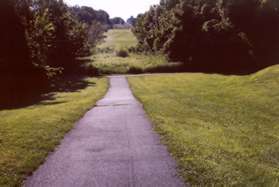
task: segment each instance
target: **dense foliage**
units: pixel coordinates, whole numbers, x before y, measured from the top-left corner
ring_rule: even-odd
[[[275,0],[178,0],[161,0],[160,5],[151,7],[149,11],[142,15],[139,15],[135,25],[134,32],[139,40],[139,47],[145,50],[154,51],[162,51],[169,57],[170,61],[175,61],[184,62],[186,66],[199,69],[205,71],[237,71],[247,71],[264,67],[273,64],[278,63],[279,57],[278,53],[279,49],[279,1]]]
[[[106,12],[102,10],[95,10],[91,7],[84,6],[80,7],[79,6],[75,6],[71,8],[71,11],[76,15],[79,20],[79,21],[84,22],[91,25],[92,21],[96,21],[104,25],[110,25],[110,21],[109,14]]]
[[[26,29],[20,18],[16,14],[13,2],[9,1],[0,1],[0,15],[1,19],[0,26],[1,27],[0,32],[1,43],[0,44],[0,76],[1,92],[1,96],[10,96],[8,97],[1,97],[1,103],[6,102],[12,103],[17,94],[18,90],[28,90],[29,86],[31,80],[33,85],[35,88],[40,84],[44,84],[46,80],[45,73],[44,69],[34,65],[31,60],[32,57],[25,34]]]
[[[125,21],[120,17],[117,17],[110,19],[110,21],[112,25],[121,24],[125,24]]]
[[[75,59],[89,54],[91,46],[95,45],[104,30],[100,29],[104,20],[109,21],[109,15],[102,11],[94,12],[95,17],[85,17],[76,14],[80,11],[87,8],[70,8],[61,0],[4,0],[0,2],[1,29],[0,32],[0,69],[1,97],[0,105],[4,103],[10,104],[19,102],[20,98],[31,93],[39,92],[47,87],[56,79],[57,75],[68,73],[78,69],[82,64]]]
[[[71,13],[76,16],[79,21],[86,24],[87,25],[88,35],[88,41],[91,46],[95,46],[98,41],[103,37],[103,33],[109,29],[111,28],[111,24],[110,20],[109,15],[108,13],[102,10],[95,10],[91,7],[84,6],[80,7],[79,6],[75,6],[71,8]]]
[[[135,19],[132,15],[130,18],[128,18],[126,22],[131,25],[134,26],[136,22],[136,17]]]

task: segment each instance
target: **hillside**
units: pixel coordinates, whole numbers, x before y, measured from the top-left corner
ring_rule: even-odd
[[[279,87],[279,66],[273,66],[254,74],[246,76],[230,76],[186,73],[184,74],[177,74],[159,75],[139,77],[130,77],[129,80],[135,95],[142,101],[146,110],[153,121],[156,129],[161,134],[162,139],[178,162],[180,171],[185,180],[193,185],[214,185],[229,186],[233,185],[242,186],[279,186],[278,181],[279,171],[278,167],[279,159],[279,133],[278,129],[279,115],[279,89],[275,89]]]

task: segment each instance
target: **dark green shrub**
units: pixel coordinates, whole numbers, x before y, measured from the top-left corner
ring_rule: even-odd
[[[116,56],[120,57],[125,58],[129,56],[129,53],[125,50],[122,49],[116,52]]]
[[[133,74],[140,74],[144,72],[141,68],[135,67],[131,67],[128,72],[128,73]]]

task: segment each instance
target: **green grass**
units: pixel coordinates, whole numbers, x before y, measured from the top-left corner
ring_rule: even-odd
[[[53,151],[63,137],[73,126],[76,121],[81,118],[87,110],[94,106],[95,102],[103,96],[107,89],[107,80],[104,78],[91,78],[83,80],[89,85],[82,90],[55,93],[52,99],[42,101],[41,103],[24,108],[0,111],[0,182],[0,186],[19,186],[27,175],[36,169],[44,160],[50,151]]]
[[[161,55],[152,55],[134,54],[130,54],[128,57],[124,58],[118,57],[113,53],[105,53],[101,54],[98,54],[93,57],[93,63],[96,68],[98,68],[101,73],[106,74],[118,74],[133,73],[133,69],[135,71],[144,72],[146,69],[153,68],[163,65],[167,63],[165,57]]]
[[[109,30],[105,35],[106,36],[105,41],[98,46],[98,48],[102,49],[109,48],[114,50],[127,49],[131,47],[135,47],[137,44],[137,40],[136,38],[131,31],[132,30],[126,29],[111,29],[113,30]]]
[[[110,30],[106,33],[106,37],[104,42],[97,46],[96,53],[92,58],[93,62],[92,63],[95,67],[99,69],[100,73],[105,74],[121,74],[138,72],[143,72],[148,69],[166,65],[167,61],[163,55],[147,55],[143,54],[129,53],[129,56],[125,58],[119,57],[115,53],[120,50],[124,50],[128,51],[128,49],[137,45],[137,40],[131,31],[127,29],[113,29],[115,30]]]
[[[160,75],[152,76],[130,77],[129,79],[133,92],[142,102],[147,112],[154,123],[156,130],[160,133],[162,140],[168,147],[171,153],[177,161],[180,173],[186,181],[192,185],[203,186],[279,186],[279,66],[274,66],[252,75],[246,76],[229,76],[185,73],[185,74]]]

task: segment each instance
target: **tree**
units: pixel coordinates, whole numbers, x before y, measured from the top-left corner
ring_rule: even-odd
[[[135,19],[132,15],[130,18],[128,18],[126,22],[131,25],[134,26],[135,26],[136,22],[136,17]]]
[[[120,17],[116,17],[111,19],[110,18],[110,22],[112,25],[121,24],[121,25],[125,24],[125,21]]]
[[[80,7],[78,6],[76,6],[71,8],[71,12],[77,17],[80,22],[87,23],[89,25],[94,21],[98,20],[97,19],[97,12],[91,7],[84,6]]]
[[[253,47],[253,52],[255,56],[258,60],[258,65],[265,66],[271,64],[278,63],[279,37],[278,32],[279,34],[279,1],[273,0],[248,0],[244,1],[238,0],[233,1],[231,0],[224,0],[220,3],[221,8],[224,9],[224,13],[236,27],[240,32],[244,32],[247,36]]]
[[[29,95],[30,99],[34,94],[39,94],[52,83],[55,83],[57,75],[69,73],[80,68],[83,65],[75,59],[84,55],[88,55],[91,47],[95,45],[101,32],[99,22],[97,23],[92,19],[88,25],[89,19],[107,18],[109,24],[108,15],[102,12],[96,12],[92,9],[84,7],[84,11],[92,13],[92,17],[83,19],[83,17],[78,18],[68,6],[61,0],[5,0],[0,2],[0,12],[1,20],[0,24],[1,28],[0,33],[0,83],[2,87],[0,102],[0,106],[5,100],[7,104],[17,103],[25,97]]]
[[[16,12],[16,1],[12,0],[7,1],[0,1],[0,15],[1,19],[0,26],[1,27],[0,34],[1,39],[0,48],[0,72],[1,76],[0,78],[1,90],[0,105],[13,104],[17,102],[23,98],[27,94],[29,94],[30,90],[35,90],[39,91],[39,88],[44,87],[46,79],[43,69],[36,67],[32,62],[30,57],[30,53],[25,35],[25,28]],[[20,92],[20,95],[17,94]]]
[[[170,61],[176,61],[183,62],[185,66],[203,71],[215,71],[222,72],[235,71],[233,72],[248,71],[264,67],[278,62],[279,58],[278,52],[279,50],[279,1],[275,0],[248,0],[246,1],[238,0],[161,0],[160,5],[151,7],[149,11],[138,17],[133,30],[139,41],[139,48],[155,52],[162,52],[166,54]]]
[[[111,28],[110,17],[108,13],[106,11],[102,10],[98,10],[97,12],[96,10],[97,21],[104,25],[105,25],[109,28]]]
[[[97,42],[103,38],[103,35],[105,31],[109,28],[111,23],[107,21],[108,16],[109,17],[107,13],[104,11],[97,11],[90,7],[83,6],[81,7],[76,6],[71,8],[70,7],[70,11],[78,20],[86,25],[86,27],[88,38],[88,42],[90,46],[91,47],[92,47],[96,46]],[[104,14],[103,15],[103,16],[100,15]]]
[[[40,50],[46,49],[44,54],[46,57],[47,65],[51,67],[58,68],[62,68],[66,71],[69,71],[75,68],[79,64],[75,64],[75,58],[81,54],[83,50],[88,50],[87,33],[86,26],[81,23],[71,14],[70,10],[63,1],[49,0],[39,0],[35,2],[34,7],[37,7],[34,9],[35,15],[34,26],[38,25],[41,29],[42,33],[42,37],[38,37],[37,45],[41,45]],[[34,28],[35,32],[39,34],[40,29]],[[45,43],[46,48],[43,48]]]
[[[2,72],[9,71],[21,71],[22,68],[27,69],[32,69],[32,64],[30,63],[28,47],[26,44],[25,32],[24,27],[19,17],[16,13],[15,8],[15,1],[10,0],[8,1],[1,1],[0,4],[1,27],[0,32],[1,41],[0,46],[0,52],[1,70]],[[14,56],[14,52],[18,52],[18,54]]]

